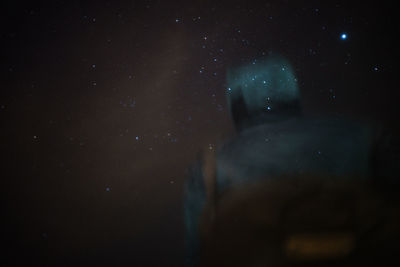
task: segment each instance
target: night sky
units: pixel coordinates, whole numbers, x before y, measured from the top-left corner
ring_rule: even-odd
[[[398,97],[398,20],[395,8],[380,1],[259,1],[255,2],[215,1],[50,1],[1,1],[1,53],[0,116],[2,213],[1,230],[3,248],[0,266],[12,266],[17,264],[71,266],[126,266],[181,266],[183,259],[182,187],[186,167],[194,161],[199,150],[213,148],[234,131],[226,102],[226,71],[229,66],[246,64],[271,53],[281,54],[291,63],[296,74],[306,115],[336,115],[391,124],[397,123]]]

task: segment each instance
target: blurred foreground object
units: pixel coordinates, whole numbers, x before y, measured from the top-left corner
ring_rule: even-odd
[[[400,254],[399,177],[399,143],[393,131],[341,118],[307,118],[302,116],[297,80],[289,63],[279,56],[274,56],[228,71],[228,102],[238,134],[212,150],[206,150],[199,156],[199,160],[189,169],[185,186],[185,224],[186,228],[187,266],[383,266],[399,261]]]

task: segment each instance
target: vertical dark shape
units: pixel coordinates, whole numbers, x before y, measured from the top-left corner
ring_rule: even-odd
[[[243,123],[247,120],[249,119],[249,113],[246,107],[246,104],[244,100],[243,94],[241,89],[238,89],[235,96],[233,99],[231,106],[232,118],[237,129],[237,130],[241,130],[243,127]]]

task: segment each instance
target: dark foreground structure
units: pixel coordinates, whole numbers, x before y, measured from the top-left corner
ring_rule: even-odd
[[[396,136],[392,130],[342,118],[311,118],[302,116],[297,80],[289,63],[281,57],[271,57],[228,71],[228,102],[237,131],[237,135],[225,141],[215,150],[206,150],[189,170],[185,188],[186,266],[384,266],[399,263],[400,218],[399,205],[399,148]]]

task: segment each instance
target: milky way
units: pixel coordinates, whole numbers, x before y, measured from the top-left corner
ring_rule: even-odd
[[[234,133],[227,95],[246,85],[245,98],[269,112],[275,111],[268,99],[280,98],[278,80],[287,80],[282,85],[299,89],[305,112],[313,115],[331,114],[389,121],[395,119],[397,99],[393,88],[397,88],[396,27],[394,9],[383,5],[353,4],[343,1],[333,3],[274,1],[256,3],[223,1],[188,1],[184,3],[148,0],[123,2],[113,1],[88,2],[54,1],[39,3],[8,1],[2,2],[2,51],[0,103],[2,163],[2,186],[5,206],[1,228],[6,245],[4,264],[51,265],[104,265],[161,266],[181,264],[183,248],[182,185],[186,168],[197,156],[200,149],[214,149],[220,142]],[[258,87],[270,88],[259,103],[253,99]],[[280,55],[285,59],[272,64],[262,61],[272,53]]]

